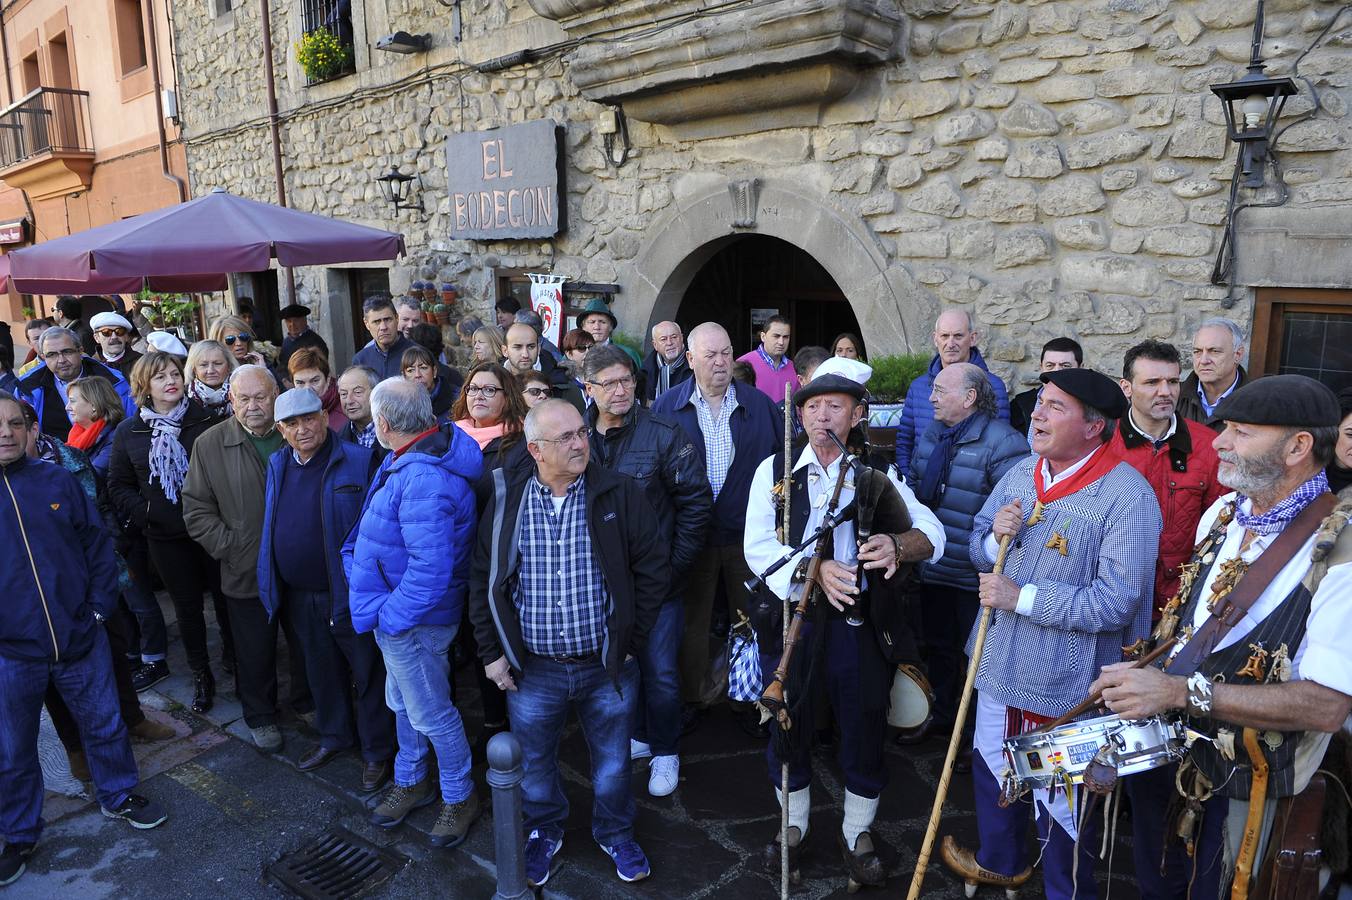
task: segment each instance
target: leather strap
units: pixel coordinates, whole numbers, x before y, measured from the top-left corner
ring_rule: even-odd
[[[1189,675],[1196,671],[1200,663],[1244,616],[1273,579],[1316,531],[1337,503],[1336,495],[1326,492],[1309,503],[1249,567],[1234,588],[1196,634],[1165,667],[1166,672],[1177,675]]]

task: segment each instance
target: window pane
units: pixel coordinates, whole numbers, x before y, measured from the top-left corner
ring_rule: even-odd
[[[1352,314],[1324,312],[1288,312],[1283,315],[1283,337],[1279,372],[1285,374],[1303,374],[1321,381],[1336,391],[1352,384]]]

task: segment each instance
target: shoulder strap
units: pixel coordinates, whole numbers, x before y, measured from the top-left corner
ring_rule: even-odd
[[[1244,616],[1272,580],[1316,531],[1338,501],[1334,494],[1326,492],[1307,505],[1250,566],[1220,607],[1166,667],[1166,671],[1172,674],[1189,674],[1195,671],[1202,660]]]

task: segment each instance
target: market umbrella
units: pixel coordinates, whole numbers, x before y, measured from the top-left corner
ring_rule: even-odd
[[[132,277],[181,276],[266,270],[273,257],[284,268],[394,258],[405,251],[403,235],[243,198],[217,188],[198,199],[10,252],[13,279],[86,282],[93,277]]]
[[[20,293],[53,295],[58,294],[136,294],[144,287],[156,292],[171,293],[190,293],[226,290],[227,279],[224,273],[183,276],[157,276],[152,278],[95,276],[87,280],[61,280],[18,278],[12,276],[10,255],[0,255],[0,294],[8,291],[11,286]]]

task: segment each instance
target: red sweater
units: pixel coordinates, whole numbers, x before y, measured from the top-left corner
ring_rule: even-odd
[[[1194,546],[1196,529],[1202,515],[1217,499],[1228,491],[1217,479],[1218,457],[1212,445],[1216,433],[1204,425],[1176,416],[1176,431],[1160,450],[1154,448],[1152,439],[1140,433],[1132,424],[1129,416],[1123,416],[1111,442],[1119,457],[1143,475],[1153,488],[1163,516],[1163,525],[1156,568],[1153,620],[1158,620],[1163,607],[1178,589],[1181,568],[1190,558]]]

